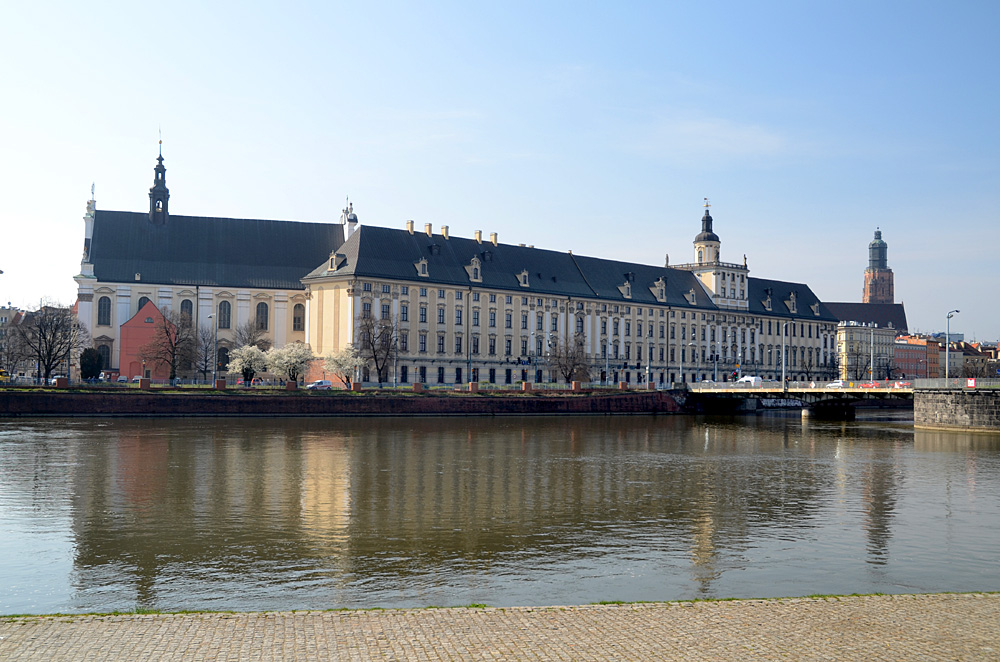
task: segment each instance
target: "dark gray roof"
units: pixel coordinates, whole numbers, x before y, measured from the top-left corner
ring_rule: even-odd
[[[690,307],[732,313],[739,311],[718,308],[691,271],[575,255],[570,253],[506,244],[480,243],[473,239],[437,235],[371,226],[358,229],[338,251],[343,257],[343,263],[334,271],[330,271],[327,258],[303,280],[346,276],[414,281],[420,280],[415,263],[427,259],[429,284],[467,286],[471,284],[466,268],[475,256],[481,260],[482,280],[476,287],[513,291],[528,296],[566,296],[612,300],[639,305],[662,305],[651,288],[662,277],[666,282],[666,304],[675,307]],[[750,278],[749,282],[750,312],[778,316],[815,319],[833,322],[837,321],[806,285]],[[782,303],[793,290],[797,293],[798,314],[792,315]],[[771,312],[766,311],[762,303],[764,288],[773,289]],[[528,271],[529,287],[521,287],[517,277],[523,271]],[[627,299],[620,289],[631,278],[631,298]],[[818,303],[820,315],[816,318],[809,307]],[[695,292],[695,304],[688,303],[686,295]]]
[[[908,330],[904,306],[902,303],[896,304],[840,302],[833,302],[825,304],[840,322],[874,323],[881,327],[886,327],[890,325],[900,333],[904,333]]]
[[[168,285],[214,286],[278,289],[303,289],[301,278],[343,243],[343,227],[338,223],[321,223],[183,216],[171,214],[165,226],[152,225],[147,213],[109,211],[97,210],[95,216],[89,259],[94,266],[95,277],[102,282],[135,282],[135,274],[140,274],[141,282]]]
[[[806,284],[756,278],[748,278],[749,313],[801,319],[806,318],[835,323],[838,319]],[[795,295],[797,313],[793,314],[785,302],[790,301],[793,291]],[[765,303],[770,295],[771,311],[766,310]]]

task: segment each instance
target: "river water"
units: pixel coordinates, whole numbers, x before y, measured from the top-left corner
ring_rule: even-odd
[[[132,610],[266,610],[485,604],[496,606],[850,593],[1000,590],[1000,435],[915,431],[911,421],[804,422],[797,417],[698,418],[682,416],[466,418],[0,420],[0,614]]]

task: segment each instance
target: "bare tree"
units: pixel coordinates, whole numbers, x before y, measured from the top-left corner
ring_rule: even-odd
[[[169,378],[172,384],[176,379],[178,371],[187,368],[192,362],[195,356],[196,348],[195,332],[189,316],[171,310],[158,316],[153,338],[139,349],[139,356],[143,361],[150,362],[169,368]]]
[[[196,349],[194,359],[194,367],[195,371],[201,374],[203,380],[207,380],[208,372],[215,372],[215,337],[213,328],[204,325],[198,328],[196,336]]]
[[[14,375],[25,360],[31,356],[29,348],[25,345],[17,328],[14,324],[0,329],[0,367],[7,371],[9,374]]]
[[[260,328],[255,318],[244,323],[237,325],[234,330],[235,345],[238,347],[249,346],[254,346],[265,352],[272,347],[272,342],[267,338],[265,329]]]
[[[396,345],[397,331],[396,325],[389,319],[376,319],[371,316],[361,316],[357,321],[358,337],[359,341],[357,346],[359,354],[364,361],[373,365],[380,386],[388,377],[388,369],[395,357],[397,349]]]
[[[37,362],[39,376],[48,381],[55,370],[63,364],[67,364],[75,352],[80,350],[89,340],[89,335],[84,327],[79,324],[71,308],[43,303],[38,310],[28,313],[24,321],[16,327],[19,338],[27,355]]]
[[[590,376],[590,361],[585,349],[585,338],[582,333],[578,333],[571,339],[564,340],[556,335],[551,338],[549,342],[548,353],[546,358],[550,367],[558,372],[567,382],[576,381],[588,381]]]

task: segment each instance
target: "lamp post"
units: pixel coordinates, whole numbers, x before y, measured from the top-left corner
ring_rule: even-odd
[[[950,351],[950,321],[952,317],[961,311],[957,310],[948,311],[947,315],[946,328],[946,355],[945,378],[949,379],[950,357],[949,355]]]
[[[215,319],[215,313],[208,315],[208,319],[213,320],[213,337],[214,341],[213,354],[213,387],[217,378],[218,362],[218,326]]]
[[[787,388],[786,383],[786,334],[788,322],[782,323],[782,347],[780,361],[781,359],[782,373],[782,387],[784,391]]]

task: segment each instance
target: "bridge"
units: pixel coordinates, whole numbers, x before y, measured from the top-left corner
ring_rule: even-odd
[[[696,404],[709,411],[755,411],[772,408],[796,408],[798,402],[802,403],[802,411],[822,418],[844,419],[849,420],[854,418],[854,405],[866,401],[885,401],[912,402],[914,390],[911,382],[899,380],[883,381],[845,381],[841,384],[828,382],[790,382],[784,385],[775,381],[764,381],[758,387],[747,383],[725,382],[697,382],[686,385]]]

